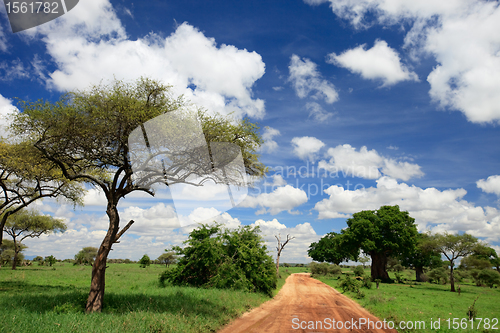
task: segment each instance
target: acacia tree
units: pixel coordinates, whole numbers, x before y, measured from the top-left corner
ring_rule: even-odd
[[[63,232],[66,230],[66,226],[60,219],[56,219],[51,216],[42,215],[36,211],[28,210],[23,210],[11,216],[10,216],[5,225],[3,231],[7,234],[12,237],[14,245],[14,259],[12,265],[12,270],[16,270],[17,261],[17,257],[21,249],[18,245],[25,239],[29,237],[32,238],[38,237],[43,234],[48,234],[54,232]]]
[[[95,247],[85,247],[77,253],[74,257],[75,261],[74,265],[80,264],[81,265],[93,265],[94,262],[98,252],[98,249]]]
[[[167,269],[171,264],[175,264],[177,260],[177,256],[176,256],[174,251],[172,251],[165,249],[166,253],[161,254],[157,259],[158,262],[160,262],[160,264],[165,264]]]
[[[30,139],[43,156],[57,166],[66,179],[86,182],[102,190],[107,200],[106,213],[109,219],[108,230],[99,248],[92,270],[91,285],[86,307],[87,312],[101,311],[104,297],[106,261],[113,244],[119,242],[120,237],[130,228],[134,221],[130,221],[120,230],[120,218],[117,206],[120,200],[134,191],[143,191],[155,195],[150,186],[133,178],[133,168],[130,158],[129,135],[137,128],[143,128],[147,121],[173,111],[186,109],[189,104],[180,98],[175,99],[170,96],[170,87],[153,80],[141,78],[132,85],[116,80],[110,85],[96,85],[85,91],[78,91],[67,93],[56,103],[42,101],[34,102],[22,102],[20,106],[21,111],[15,118],[12,126],[14,133]],[[262,142],[256,126],[248,122],[234,122],[230,119],[219,116],[201,115],[204,135],[212,142],[230,142],[238,145],[242,150],[246,173],[253,175],[262,175],[266,168],[258,160],[257,150]],[[169,184],[186,181],[178,173],[180,166],[174,167],[164,171],[159,180]]]
[[[287,234],[286,240],[283,244],[281,240],[281,236],[279,233],[279,237],[275,235],[275,239],[276,237],[278,243],[276,248],[277,250],[276,269],[277,276],[279,277],[279,262],[281,254],[284,248],[288,243],[291,240],[295,238],[296,237],[291,237],[289,236],[291,235]]]
[[[12,143],[7,143],[4,139],[0,139],[0,230],[3,230],[8,218],[12,215],[27,207],[37,200],[45,198],[64,198],[76,205],[82,204],[81,198],[84,191],[78,182],[72,182],[65,178],[52,162],[44,159],[42,153],[28,142]],[[3,237],[3,233],[0,233],[0,246],[2,243]]]
[[[444,255],[449,262],[450,270],[450,283],[451,287],[450,291],[455,293],[454,267],[456,259],[467,256],[473,253],[476,248],[480,245],[477,238],[473,236],[466,233],[462,234],[453,234],[446,233],[442,234],[438,234],[434,235],[434,248]]]

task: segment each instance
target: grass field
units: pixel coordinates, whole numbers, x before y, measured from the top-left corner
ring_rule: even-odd
[[[0,332],[7,332],[155,332],[212,332],[247,310],[270,299],[265,295],[226,290],[189,288],[168,286],[162,289],[158,284],[158,274],[165,270],[165,266],[153,265],[145,269],[136,264],[110,264],[106,274],[106,289],[104,309],[102,313],[87,315],[83,312],[90,285],[91,267],[57,263],[54,268],[42,266],[20,267],[15,272],[6,267],[0,268]],[[284,271],[278,285],[281,287],[288,274]]]
[[[382,320],[393,321],[397,326],[400,321],[405,325],[417,327],[416,322],[424,322],[426,329],[419,329],[397,330],[402,332],[500,332],[500,289],[493,289],[475,286],[471,284],[461,284],[461,294],[450,292],[450,285],[441,285],[426,283],[407,282],[403,284],[380,284],[378,291],[374,282],[371,289],[360,288],[366,296],[358,300],[354,293],[346,292],[345,295],[351,298]],[[474,321],[474,329],[470,329],[472,324],[467,317],[467,310],[478,296],[475,306],[478,312],[476,317],[484,319],[478,330],[479,320]],[[339,286],[340,281],[333,277],[318,277],[319,280],[342,292]],[[440,319],[440,329],[430,328],[431,320],[435,322]],[[465,326],[454,329],[453,318],[457,318],[456,322],[460,323]],[[488,318],[490,324],[486,325],[484,318]],[[409,271],[405,273],[412,274],[414,280],[414,272]]]

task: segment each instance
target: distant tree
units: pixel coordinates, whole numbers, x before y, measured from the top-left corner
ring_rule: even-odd
[[[0,231],[4,229],[4,227],[9,217],[26,208],[36,201],[45,198],[64,198],[76,205],[81,205],[84,190],[78,182],[65,179],[60,171],[54,168],[54,163],[44,160],[41,152],[27,142],[17,142],[20,138],[16,138],[16,143],[7,143],[6,139],[0,137]],[[0,232],[0,246],[2,243],[4,233]]]
[[[490,269],[494,266],[498,270],[499,260],[498,256],[495,250],[489,246],[482,244],[480,244],[475,247],[473,251],[470,255],[466,256],[461,260],[460,265],[461,268],[470,269]]]
[[[290,235],[288,233],[285,242],[282,242],[280,233],[277,237],[275,234],[275,238],[276,238],[278,243],[276,248],[277,250],[276,269],[276,273],[279,278],[279,262],[281,254],[284,248],[288,243],[290,241],[296,237],[290,237]]]
[[[60,219],[56,219],[51,216],[42,215],[38,212],[26,209],[20,211],[13,215],[9,216],[4,227],[4,232],[10,236],[11,236],[14,242],[14,258],[12,266],[12,270],[16,269],[17,263],[17,256],[20,250],[17,244],[21,242],[28,237],[33,238],[38,237],[43,234],[48,234],[54,232],[64,232],[66,229],[66,225]]]
[[[97,255],[98,249],[95,247],[84,247],[83,249],[78,252],[75,256],[75,261],[74,265],[80,264],[87,265],[93,265],[95,259]]]
[[[416,276],[416,281],[423,282],[424,267],[428,267],[432,269],[438,268],[442,267],[441,252],[436,249],[433,245],[433,239],[430,233],[419,233],[417,236],[417,245],[413,252],[409,253],[408,257],[402,257],[401,260],[403,265],[407,267],[414,267]]]
[[[52,255],[45,257],[45,261],[49,266],[53,266],[57,261],[57,259]]]
[[[141,259],[140,258],[139,264],[140,262],[140,267],[143,268],[147,268],[145,267],[150,266],[151,262],[151,261],[148,255],[146,254],[145,253]]]
[[[161,264],[167,265],[166,266],[168,269],[169,265],[175,264],[177,260],[177,256],[176,256],[174,251],[169,251],[165,253],[164,253],[157,258],[157,261]]]
[[[365,264],[369,262],[370,260],[370,258],[364,255],[362,256],[360,256],[357,261],[361,263],[362,263],[363,269],[365,268]]]
[[[449,263],[450,270],[449,275],[451,287],[450,291],[455,292],[454,268],[456,259],[472,254],[479,244],[478,239],[466,233],[462,234],[453,234],[446,233],[442,234],[436,234],[433,238],[433,247],[445,256]]]
[[[353,272],[355,276],[357,276],[362,277],[364,274],[364,268],[361,266],[356,266],[355,268],[354,266]]]
[[[12,265],[12,261],[14,260],[15,256],[15,249],[14,242],[10,240],[6,239],[5,239],[0,247],[0,267],[4,265],[8,265],[8,264]],[[21,252],[28,247],[18,242],[17,247],[18,250],[17,261],[16,265],[20,265],[24,258],[23,254]]]
[[[191,232],[184,248],[177,247],[173,248],[180,257],[177,266],[163,273],[163,278],[175,285],[189,285],[199,287],[208,287],[238,289],[253,292],[260,292],[271,295],[276,286],[277,280],[273,258],[267,253],[267,249],[260,235],[258,227],[243,226],[236,230],[223,229],[219,224],[213,225],[202,225]]]

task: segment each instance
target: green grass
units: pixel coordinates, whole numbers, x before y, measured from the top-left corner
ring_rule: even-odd
[[[158,274],[165,270],[165,266],[153,265],[144,269],[137,264],[110,264],[106,272],[106,291],[103,312],[89,315],[83,313],[90,285],[91,267],[57,263],[54,269],[50,267],[20,267],[15,272],[6,267],[0,269],[0,332],[186,332],[213,332],[244,312],[270,299],[266,295],[238,291],[168,286],[164,288],[158,286]],[[280,286],[284,285],[285,274],[279,281]]]
[[[382,320],[392,321],[396,323],[412,321],[424,321],[427,329],[423,330],[413,329],[406,331],[411,332],[458,332],[453,327],[453,318],[467,318],[467,311],[474,301],[478,297],[475,307],[478,311],[477,317],[487,318],[491,320],[495,317],[499,321],[495,330],[485,330],[483,325],[477,330],[478,321],[475,322],[474,330],[470,330],[471,322],[467,321],[469,329],[457,329],[462,332],[498,332],[500,328],[500,289],[493,289],[461,283],[461,294],[450,292],[450,285],[441,285],[426,283],[407,282],[403,284],[380,284],[378,291],[374,282],[371,289],[360,288],[365,293],[365,298],[357,299],[354,293],[346,292],[345,295],[351,298]],[[321,281],[335,288],[340,292],[343,292],[338,286],[340,281],[333,277],[316,277]],[[440,330],[430,329],[431,317],[433,322],[441,319]],[[411,273],[414,280],[414,272],[406,271],[408,277]],[[448,329],[448,319],[450,319],[450,329]],[[406,330],[397,330],[402,333]]]

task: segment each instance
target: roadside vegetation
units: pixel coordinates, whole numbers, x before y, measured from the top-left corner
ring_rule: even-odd
[[[383,283],[379,281],[378,285],[370,279],[369,269],[365,269],[361,266],[341,267],[324,263],[312,263],[310,267],[314,277],[339,291],[352,299],[382,320],[392,321],[398,325],[399,322],[411,322],[425,321],[426,329],[397,330],[401,332],[454,332],[458,330],[453,328],[453,319],[458,317],[458,322],[467,323],[468,329],[459,328],[459,332],[492,332],[493,318],[500,318],[500,307],[498,303],[500,296],[500,290],[496,284],[491,288],[485,285],[478,285],[472,274],[467,274],[463,267],[457,270],[461,278],[457,284],[461,292],[450,293],[449,279],[429,279],[433,282],[415,282],[415,270],[403,268],[400,264],[395,264],[389,271],[389,277],[395,281],[394,283]],[[478,330],[479,318],[488,318],[490,322],[490,330],[486,329],[483,322]],[[430,319],[434,322],[440,320],[440,329],[430,330]],[[470,317],[476,318],[474,330],[470,329]],[[450,270],[444,270],[446,277]],[[450,319],[450,329],[448,329],[448,319]],[[495,326],[499,328],[500,323]]]
[[[0,325],[2,332],[178,332],[209,332],[214,331],[238,316],[270,299],[266,294],[227,289],[183,287],[170,285],[165,287],[159,285],[158,277],[165,269],[165,264],[152,264],[145,268],[141,268],[139,263],[125,264],[109,264],[107,271],[107,291],[102,313],[85,314],[85,308],[92,267],[88,265],[74,265],[69,262],[57,262],[53,266],[35,265],[28,267],[19,267],[14,271],[7,267],[0,268]],[[275,295],[282,286],[289,274],[284,267],[280,267],[282,278],[278,279],[278,289],[273,290]],[[288,268],[291,272],[295,272],[296,268]]]

